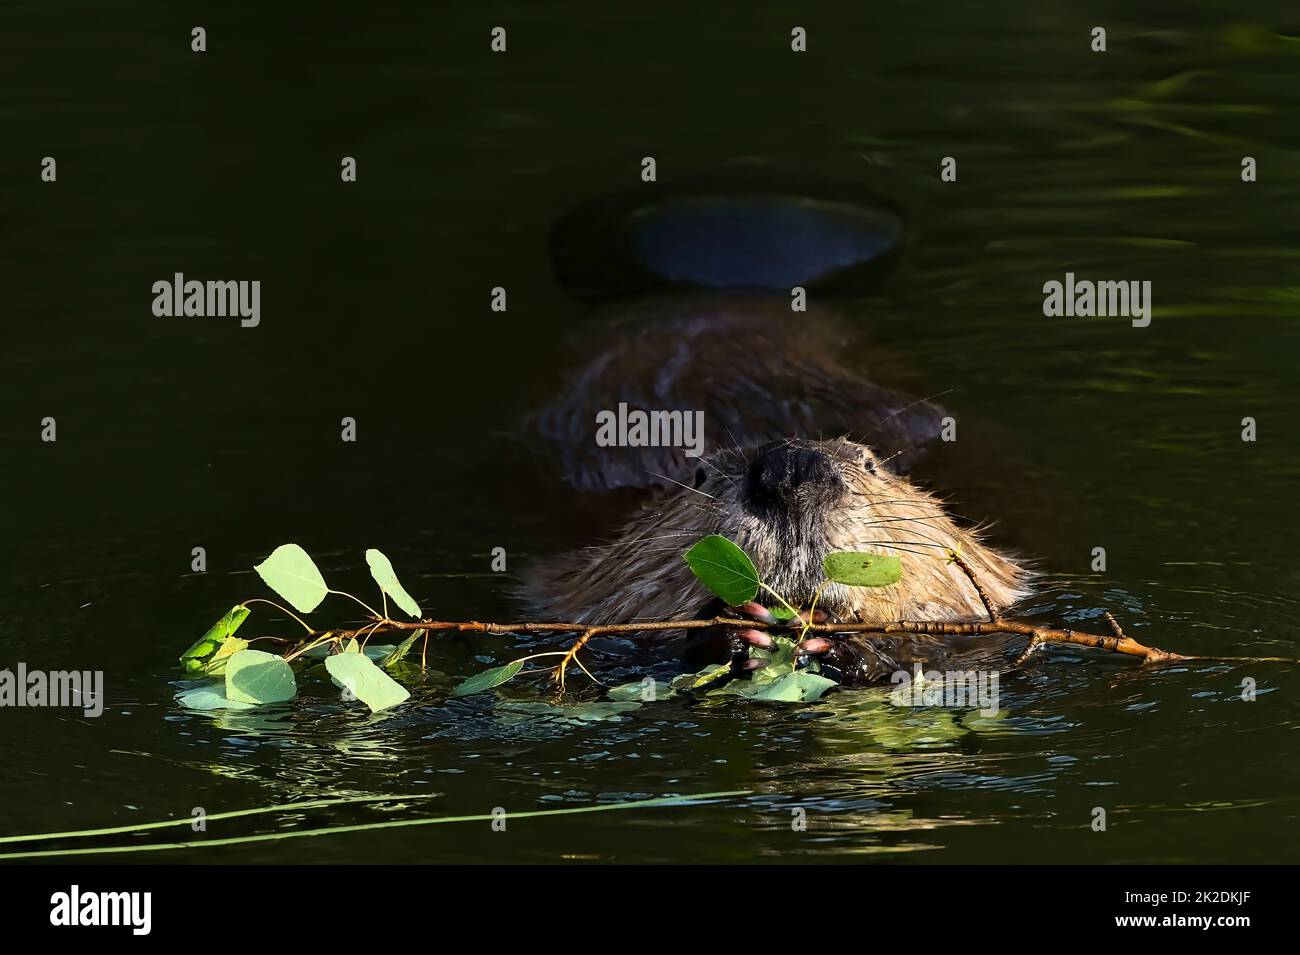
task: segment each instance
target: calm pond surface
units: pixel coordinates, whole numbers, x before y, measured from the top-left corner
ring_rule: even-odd
[[[1005,718],[984,724],[950,712],[890,709],[876,693],[840,693],[803,708],[669,700],[582,724],[485,695],[447,700],[454,680],[519,655],[513,637],[439,640],[411,703],[375,718],[316,681],[290,706],[212,716],[175,705],[176,655],[234,601],[267,594],[250,567],[286,540],[306,546],[335,587],[369,595],[363,549],[382,547],[426,610],[454,618],[511,619],[510,585],[526,562],[609,534],[623,505],[565,489],[511,433],[582,355],[568,333],[606,314],[566,293],[547,258],[550,226],[582,201],[635,184],[642,155],[657,156],[660,180],[753,156],[874,186],[907,210],[909,243],[893,280],[842,305],[872,340],[845,360],[887,370],[912,393],[944,395],[962,430],[925,476],[973,520],[996,520],[993,540],[1037,560],[1047,576],[1022,615],[1095,629],[1110,608],[1139,641],[1187,653],[1297,657],[1297,355],[1300,348],[1300,9],[1283,5],[1077,3],[750,5],[734,17],[693,5],[472,5],[393,12],[325,2],[309,14],[245,2],[194,15],[166,4],[12,4],[0,13],[1,247],[6,307],[0,461],[4,490],[0,668],[103,670],[108,704],[96,720],[72,710],[0,709],[0,833],[117,825],[330,796],[420,793],[434,799],[215,822],[201,839],[410,818],[588,806],[672,794],[747,790],[710,804],[514,820],[503,835],[481,822],[103,859],[230,862],[891,860],[913,862],[1297,862],[1299,671],[1293,665],[1201,663],[1143,669],[1126,659],[1059,651],[1001,682]],[[174,273],[262,281],[261,324],[153,317],[151,284]],[[1042,316],[1042,284],[1065,275],[1153,282],[1153,323]],[[245,627],[289,635],[294,624],[263,613]],[[509,54],[487,52],[493,25],[508,27]],[[509,287],[509,312],[488,312],[488,289]],[[358,157],[358,183],[339,183],[340,156]],[[205,24],[210,52],[190,53],[189,29]],[[789,52],[792,25],[809,29],[809,53]],[[958,157],[958,183],[939,182],[939,159]],[[57,157],[57,184],[38,181],[44,155]],[[358,420],[358,442],[338,440],[342,416]],[[1088,49],[1094,25],[1108,28],[1108,52]],[[492,548],[506,548],[509,573],[490,573]],[[1259,182],[1241,182],[1241,157],[1257,159]],[[57,418],[57,443],[39,441],[43,417]],[[202,546],[209,572],[190,572],[191,549]],[[331,623],[352,616],[345,602],[325,604]],[[1091,831],[1094,806],[1107,809],[1108,831]],[[1241,441],[1242,418],[1257,420],[1258,441]],[[1091,571],[1094,547],[1106,548],[1108,570]],[[807,832],[790,830],[794,808],[807,811]],[[640,674],[606,663],[617,682]]]

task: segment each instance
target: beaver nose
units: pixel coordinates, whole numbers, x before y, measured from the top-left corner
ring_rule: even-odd
[[[759,449],[750,465],[747,486],[747,498],[759,510],[792,506],[796,498],[796,491],[806,495],[809,490],[838,496],[843,487],[841,479],[830,458],[820,451],[806,447],[782,443]]]

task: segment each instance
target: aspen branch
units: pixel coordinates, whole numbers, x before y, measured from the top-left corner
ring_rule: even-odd
[[[1023,634],[1031,637],[1030,646],[1017,663],[1046,643],[1069,644],[1142,658],[1144,662],[1158,663],[1188,660],[1250,662],[1300,662],[1289,658],[1271,657],[1184,655],[1144,645],[1126,636],[1048,627],[1027,621],[996,617],[987,621],[918,621],[906,620],[889,622],[809,623],[806,632],[827,635],[850,633],[912,633],[941,636],[986,635],[1001,633]],[[578,633],[581,639],[570,649],[575,655],[593,637],[610,634],[658,633],[715,627],[753,629],[765,631],[791,629],[791,621],[768,622],[719,614],[711,618],[602,624],[582,622],[546,622],[526,621],[505,623],[424,619],[417,621],[378,620],[354,630],[336,630],[314,633],[306,642],[318,641],[327,634],[340,643],[368,632],[427,630],[504,635]]]
[[[939,636],[1018,634],[1030,637],[1027,647],[1013,663],[1018,667],[1045,644],[1066,644],[1142,658],[1143,663],[1162,663],[1178,661],[1300,662],[1280,657],[1188,656],[1145,645],[1127,636],[1116,618],[1108,611],[1102,614],[1110,633],[1106,635],[1046,626],[1031,622],[1001,617],[969,563],[957,551],[949,551],[948,557],[969,578],[989,619],[981,621],[923,621],[909,620],[849,623],[815,622],[812,611],[805,616],[797,612],[791,621],[767,620],[718,615],[711,618],[603,624],[529,621],[508,623],[433,620],[399,621],[372,612],[369,624],[353,630],[312,631],[285,657],[290,660],[311,648],[329,642],[341,647],[348,639],[368,638],[379,631],[425,631],[420,665],[423,669],[430,630],[495,634],[532,634],[577,633],[581,636],[564,651],[546,655],[563,657],[551,674],[562,693],[568,668],[573,663],[595,679],[577,655],[593,637],[608,634],[632,634],[695,630],[715,627],[760,630],[799,630],[798,640],[806,640],[809,634],[881,633],[909,633]]]

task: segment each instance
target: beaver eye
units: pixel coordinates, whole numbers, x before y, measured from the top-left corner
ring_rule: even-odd
[[[705,482],[707,478],[707,473],[704,468],[701,466],[696,468],[694,479],[694,488],[698,490]]]

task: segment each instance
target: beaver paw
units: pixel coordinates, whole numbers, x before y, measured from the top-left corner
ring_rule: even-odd
[[[748,660],[750,644],[745,639],[745,634],[756,634],[757,631],[718,627],[711,627],[693,632],[688,638],[684,656],[687,664],[697,669],[712,664],[722,663],[731,666],[733,673],[743,672],[743,664]]]
[[[797,632],[807,620],[807,611],[792,620],[778,621],[770,609],[756,602],[725,608],[719,603],[706,608],[705,616],[724,614],[732,620],[751,619],[772,629],[714,626],[693,632],[687,641],[686,662],[698,668],[711,663],[722,663],[728,666],[733,676],[743,676],[766,665],[764,660],[750,658],[750,648],[772,651],[775,647],[774,634],[797,638]],[[878,682],[882,673],[887,674],[898,667],[859,635],[833,635],[813,636],[799,644],[795,665],[803,669],[816,659],[820,672],[844,686],[863,686]],[[837,623],[839,618],[818,608],[811,615],[811,622],[816,624]]]
[[[866,641],[849,637],[823,637],[817,636],[803,641],[797,648],[797,665],[803,667],[816,660],[821,674],[845,687],[859,687],[877,683],[883,674],[891,673],[898,668],[895,663]]]
[[[771,626],[779,625],[784,628],[795,629],[807,623],[809,618],[809,612],[805,610],[795,613],[787,618],[779,620],[771,609],[755,601],[751,601],[742,605],[726,608],[726,613],[732,617],[746,617]],[[823,609],[816,609],[811,612],[811,622],[817,624],[842,622],[838,616]]]

